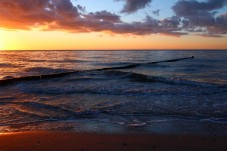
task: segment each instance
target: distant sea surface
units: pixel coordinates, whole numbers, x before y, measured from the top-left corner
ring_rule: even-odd
[[[80,132],[109,133],[150,133],[173,134],[195,134],[218,135],[227,135],[227,51],[197,51],[192,51],[0,51],[0,132],[32,131],[41,130],[59,130]],[[193,56],[195,58],[182,59]]]

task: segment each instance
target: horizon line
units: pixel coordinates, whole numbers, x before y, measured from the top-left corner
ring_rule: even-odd
[[[33,49],[31,50],[0,50],[0,52],[15,51],[22,51],[20,52],[25,51],[227,51],[227,49],[80,49],[82,50],[78,49],[59,49],[61,50],[56,49],[44,50]]]
[[[226,49],[21,49],[15,50],[17,49],[9,50],[11,49],[7,50],[0,50],[1,51],[227,51],[227,47]]]

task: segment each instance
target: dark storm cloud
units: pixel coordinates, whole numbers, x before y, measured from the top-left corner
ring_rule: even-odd
[[[151,3],[152,0],[123,0],[127,2],[126,3],[122,11],[120,12],[125,13],[133,13],[140,9],[142,9],[146,7],[149,3]],[[121,0],[115,0],[118,1],[123,1]]]
[[[227,0],[209,0],[201,2],[196,0],[192,0],[186,1],[187,0],[182,0],[180,1],[179,1],[172,7],[175,13],[178,17],[182,17],[182,25],[184,29],[191,32],[194,32],[203,33],[198,35],[201,35],[215,37],[219,37],[223,34],[227,34],[227,23],[226,14],[217,15],[218,10],[222,8],[227,5]]]

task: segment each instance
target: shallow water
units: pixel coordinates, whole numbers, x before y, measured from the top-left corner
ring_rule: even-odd
[[[188,134],[210,134],[227,135],[227,51],[6,51],[2,51],[0,55],[0,132],[38,130],[66,130],[82,132],[127,133],[168,133],[175,134],[179,133]],[[195,58],[185,59],[177,61],[167,62],[158,62],[173,59],[190,57],[195,55]],[[132,68],[118,69],[113,69],[113,67],[122,67],[135,64],[139,65]]]

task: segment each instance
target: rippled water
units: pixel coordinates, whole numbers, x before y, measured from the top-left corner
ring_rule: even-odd
[[[227,135],[227,51],[2,51],[0,57],[0,132],[32,130],[69,130],[83,132],[128,133],[165,133],[214,134]],[[192,56],[196,57],[180,60],[174,60],[180,58],[190,57]]]

